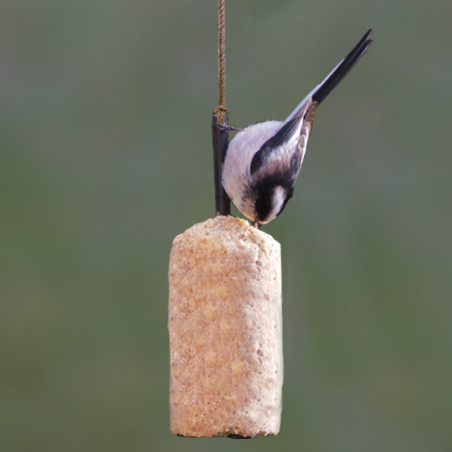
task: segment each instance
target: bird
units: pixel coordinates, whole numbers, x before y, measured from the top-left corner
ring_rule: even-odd
[[[284,121],[271,120],[253,124],[243,129],[231,128],[238,131],[228,144],[221,175],[222,184],[228,196],[240,212],[251,221],[257,228],[275,219],[284,209],[294,191],[294,185],[301,168],[317,107],[338,84],[365,53],[372,41],[370,37],[373,32],[370,28],[346,57],[340,61],[321,83],[314,88],[296,107]]]

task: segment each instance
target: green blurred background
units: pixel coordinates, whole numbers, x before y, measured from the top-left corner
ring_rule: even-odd
[[[214,214],[210,122],[216,99],[216,0],[163,1],[85,0],[2,0],[0,20],[0,304],[0,451],[249,451],[452,451],[451,167],[452,8],[450,1],[386,0],[227,1],[227,104],[232,125],[241,126],[268,118],[283,119],[372,26],[375,42],[356,68],[320,108],[295,195],[282,216],[263,229],[281,242],[283,261],[285,380],[281,434],[275,437],[241,441],[222,439],[183,439],[170,434],[168,400],[167,269],[173,236]]]

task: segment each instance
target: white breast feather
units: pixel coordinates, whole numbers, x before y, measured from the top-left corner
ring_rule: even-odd
[[[249,126],[242,131],[236,134],[229,144],[223,168],[222,177],[222,183],[228,195],[239,210],[245,215],[250,218],[254,218],[254,206],[250,199],[246,196],[248,185],[251,180],[250,167],[253,156],[261,147],[264,143],[276,133],[283,124],[281,121],[268,121]]]

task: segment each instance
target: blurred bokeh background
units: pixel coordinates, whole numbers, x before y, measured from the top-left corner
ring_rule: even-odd
[[[0,26],[0,451],[196,451],[221,450],[398,451],[452,451],[452,283],[451,145],[452,9],[450,1],[384,0],[227,1],[227,101],[232,125],[241,126],[268,118],[283,119],[309,90],[320,81],[371,26],[375,41],[368,53],[320,109],[294,197],[278,220],[263,229],[282,243],[283,263],[285,380],[282,428],[278,437],[241,441],[222,439],[183,439],[170,434],[168,401],[167,266],[173,237],[214,214],[210,122],[216,103],[216,0],[163,1],[85,0],[2,0]]]

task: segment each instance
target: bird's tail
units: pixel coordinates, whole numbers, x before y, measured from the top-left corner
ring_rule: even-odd
[[[318,103],[321,103],[328,95],[332,91],[351,69],[359,59],[367,50],[372,41],[369,38],[373,30],[369,30],[354,48],[333,70],[325,79],[323,82],[316,87],[312,94],[312,99]]]

